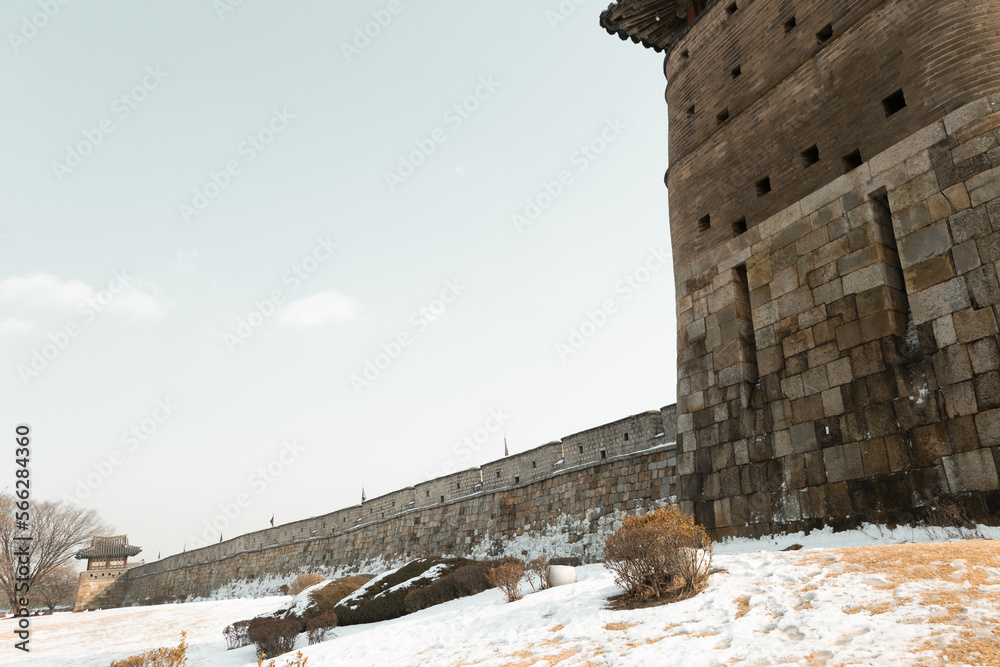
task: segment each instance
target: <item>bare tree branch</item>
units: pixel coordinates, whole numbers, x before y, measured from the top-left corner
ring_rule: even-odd
[[[30,565],[27,578],[27,590],[31,590],[37,581],[42,580],[54,570],[67,564],[79,549],[96,536],[112,535],[113,529],[94,509],[86,509],[64,501],[55,502],[43,501],[32,503],[28,530],[18,530],[12,522],[0,519],[0,587],[6,595],[12,608],[16,607],[16,598],[25,596],[24,581],[19,581],[17,550],[27,542],[14,538],[30,536]],[[12,517],[14,498],[8,493],[0,494],[0,515]]]

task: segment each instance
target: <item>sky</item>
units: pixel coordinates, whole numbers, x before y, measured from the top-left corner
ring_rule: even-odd
[[[30,425],[32,498],[72,502],[98,511],[150,559],[266,527],[331,512],[418,482],[502,457],[505,436],[512,453],[676,401],[675,322],[666,189],[667,121],[661,55],[608,35],[597,23],[607,0],[296,2],[217,0],[130,1],[8,0],[0,10],[0,152],[0,399],[10,445],[0,488],[13,488],[15,426]]]

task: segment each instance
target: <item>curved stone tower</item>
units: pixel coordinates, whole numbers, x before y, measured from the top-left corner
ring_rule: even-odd
[[[682,502],[718,536],[759,534],[871,520],[891,522],[931,519],[952,502],[978,521],[1000,522],[1000,328],[1000,0],[619,0],[600,16],[605,30],[666,54],[670,167],[667,176],[677,292],[678,340],[678,470]]]

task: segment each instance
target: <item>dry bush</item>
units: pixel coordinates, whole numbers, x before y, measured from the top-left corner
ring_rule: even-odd
[[[513,602],[522,598],[520,590],[520,583],[525,571],[525,565],[522,561],[515,559],[508,559],[489,569],[486,575],[487,581],[493,586],[500,589],[506,596],[508,602]]]
[[[306,667],[309,658],[302,655],[301,651],[298,651],[292,659],[280,666],[281,667]],[[258,667],[276,667],[275,659],[264,665],[264,658],[259,656],[257,664]]]
[[[548,567],[550,563],[547,557],[541,556],[530,561],[526,565],[526,574],[529,585],[531,585],[533,592],[544,590],[550,587],[548,576]]]
[[[175,648],[161,648],[148,651],[144,653],[119,660],[112,661],[108,667],[184,667],[187,663],[186,653],[188,646],[186,639],[186,633],[182,631],[180,644]]]
[[[976,523],[970,519],[965,509],[953,501],[949,500],[939,503],[928,512],[926,522],[928,532],[932,531],[932,527],[940,527],[948,539],[982,540],[986,539]]]
[[[299,621],[292,619],[280,619],[260,617],[252,620],[248,628],[248,638],[255,645],[258,656],[266,659],[275,657],[293,649],[296,638],[301,628]]]
[[[313,573],[299,574],[287,590],[289,595],[296,596],[307,588],[326,580],[323,576]]]
[[[249,644],[248,630],[251,620],[242,620],[233,623],[226,627],[223,632],[227,645],[227,651],[245,646]]]
[[[308,640],[310,645],[319,643],[323,641],[328,631],[337,626],[338,622],[337,616],[334,612],[330,611],[315,617],[309,620],[306,625],[306,629]]]
[[[704,528],[695,524],[692,517],[686,515],[675,506],[667,508],[660,507],[646,514],[626,517],[622,522],[622,527],[606,539],[603,564],[614,574],[615,582],[625,590],[627,597],[643,600],[653,598],[681,599],[692,596],[704,588],[707,582],[712,553],[712,544]]]
[[[323,598],[332,605],[336,605],[346,597],[359,589],[375,577],[372,575],[357,575],[336,579],[311,594],[314,598]]]
[[[574,556],[572,557],[563,557],[553,558],[549,560],[549,565],[558,566],[566,566],[579,567],[583,565],[582,560],[578,557]]]
[[[484,561],[465,565],[439,579],[426,587],[410,591],[405,597],[405,605],[408,612],[414,612],[463,597],[475,595],[495,587],[487,580],[487,574],[490,568],[498,564],[498,561]]]

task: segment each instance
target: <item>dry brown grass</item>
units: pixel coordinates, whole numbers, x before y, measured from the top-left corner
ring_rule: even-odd
[[[939,643],[929,640],[914,648],[914,652],[937,651],[946,665],[959,663],[1000,666],[1000,640],[995,623],[985,623],[969,617],[969,606],[978,603],[1000,612],[1000,592],[983,588],[1000,584],[1000,540],[981,540],[923,544],[906,544],[834,550],[815,555],[805,555],[796,565],[839,565],[840,574],[865,572],[876,574],[887,583],[871,585],[873,589],[892,593],[896,601],[857,605],[846,609],[845,613],[885,614],[905,602],[915,603],[925,608],[934,606],[942,609],[942,613],[934,617],[934,621],[959,628],[957,638],[942,649]],[[945,581],[963,585],[957,590],[937,590],[914,593],[899,589],[907,584]],[[921,624],[922,620],[912,619],[903,622]],[[934,632],[933,637],[943,634]]]
[[[604,625],[604,630],[615,631],[623,631],[635,626],[639,623],[626,623],[616,622],[614,623],[609,623]]]
[[[735,616],[735,621],[746,615],[750,610],[750,596],[739,597],[736,601],[737,607],[737,612]]]

